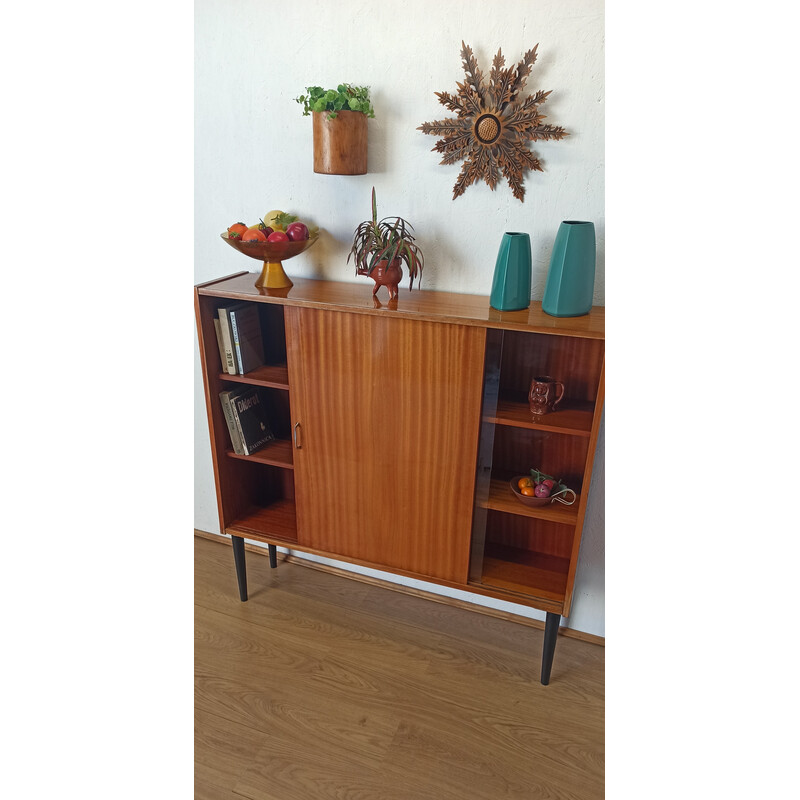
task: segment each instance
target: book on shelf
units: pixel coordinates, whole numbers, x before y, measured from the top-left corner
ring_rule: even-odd
[[[228,374],[234,375],[238,374],[232,332],[229,317],[230,311],[244,306],[244,303],[239,303],[232,305],[218,308],[218,315],[223,342],[226,360],[226,370]]]
[[[264,352],[258,308],[253,303],[247,303],[240,307],[228,308],[228,315],[230,324],[237,370],[240,374],[244,374],[264,364]]]
[[[233,414],[233,405],[231,396],[242,390],[238,389],[236,390],[227,390],[220,392],[220,399],[234,452],[239,455],[245,455],[240,432]]]
[[[269,422],[264,390],[258,387],[249,386],[232,392],[230,399],[232,412],[241,439],[244,455],[251,455],[274,438]]]
[[[221,368],[223,372],[227,372],[227,363],[224,342],[222,336],[221,324],[218,317],[214,317],[214,325],[221,361]]]

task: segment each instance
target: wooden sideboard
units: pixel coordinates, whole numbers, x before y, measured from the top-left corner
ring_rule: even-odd
[[[370,285],[299,279],[287,290],[256,289],[254,273],[244,272],[195,286],[195,304],[221,531],[231,535],[241,600],[247,600],[244,539],[267,543],[273,568],[278,545],[541,609],[546,612],[542,681],[548,684],[560,618],[569,615],[582,530],[604,398],[604,308],[596,307],[583,317],[555,318],[542,313],[540,302],[523,311],[501,312],[490,307],[488,297],[402,289],[399,301],[385,304],[373,298]],[[229,375],[222,367],[214,325],[218,308],[240,301],[256,304],[267,363],[243,375]],[[249,457],[235,454],[218,394],[240,383],[264,387],[275,439]],[[523,506],[513,495],[508,481],[534,467],[558,477],[578,493],[574,505]],[[565,398],[554,412],[533,418],[528,407],[528,389],[533,375],[552,375],[565,384]]]

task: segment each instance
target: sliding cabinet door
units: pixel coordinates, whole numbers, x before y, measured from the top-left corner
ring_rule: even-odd
[[[485,332],[482,328],[287,306],[286,313],[290,392],[295,443],[294,462],[299,546],[457,583],[467,581],[476,453],[480,423]]]

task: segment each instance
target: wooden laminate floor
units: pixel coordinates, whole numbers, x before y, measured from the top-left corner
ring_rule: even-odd
[[[288,563],[270,571],[267,557],[247,552],[249,601],[239,602],[231,546],[195,536],[195,719],[195,797],[203,800],[485,800],[541,798],[556,800],[591,800],[604,797],[604,648],[594,644],[559,636],[549,687],[538,682],[543,631]]]

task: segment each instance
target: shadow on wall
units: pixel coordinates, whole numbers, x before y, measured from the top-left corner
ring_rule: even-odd
[[[343,282],[357,282],[353,262],[347,263],[347,257],[351,243],[349,238],[346,242],[321,227],[319,241],[311,251],[303,273],[304,277],[317,280],[325,280]]]
[[[368,138],[368,173],[373,174],[386,174],[388,170],[387,161],[389,124],[392,114],[391,106],[380,104],[380,93],[372,92],[373,105],[376,109],[376,117],[367,121]]]

